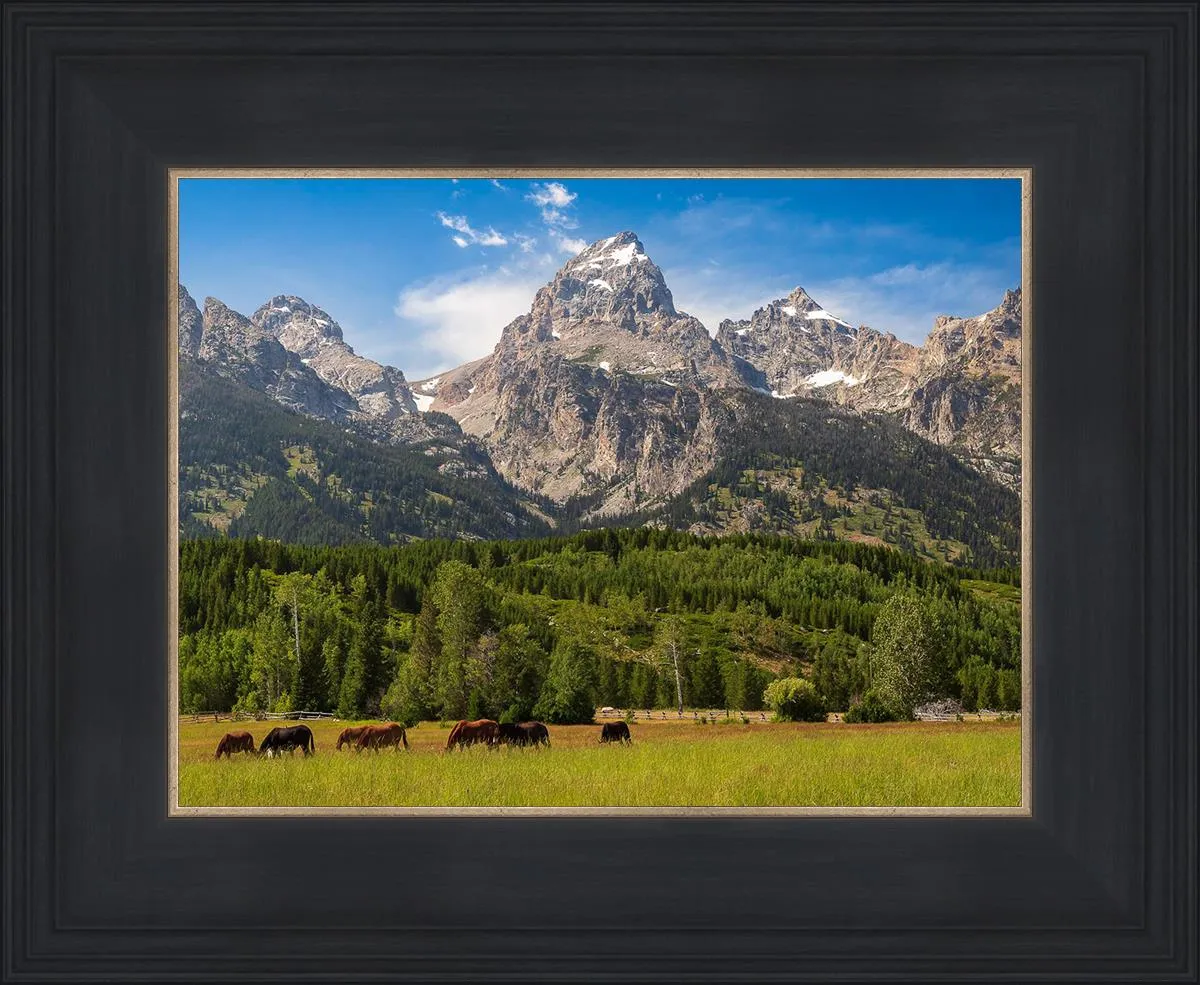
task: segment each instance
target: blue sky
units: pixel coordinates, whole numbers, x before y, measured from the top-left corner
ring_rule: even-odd
[[[528,309],[534,293],[582,246],[626,229],[636,231],[651,258],[662,268],[678,309],[695,314],[714,334],[721,318],[738,318],[802,285],[825,308],[855,325],[865,324],[920,344],[937,314],[976,315],[997,305],[1005,290],[1020,285],[1020,183],[1015,179],[358,179],[255,179],[182,179],[180,183],[180,280],[199,301],[211,294],[247,316],[274,294],[295,294],[324,309],[342,326],[346,340],[362,355],[399,367],[414,381],[490,352],[506,322]]]

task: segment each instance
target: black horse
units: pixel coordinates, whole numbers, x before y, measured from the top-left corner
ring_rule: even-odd
[[[550,741],[547,727],[543,723],[536,721],[521,723],[519,726],[525,734],[527,744],[536,746],[541,745],[550,746]]]
[[[545,745],[550,746],[548,730],[542,722],[527,722],[519,724],[498,723],[496,734],[491,744],[494,746],[504,744],[521,747]]]
[[[631,743],[631,737],[628,725],[624,721],[603,723],[599,741],[602,743],[615,742]]]
[[[298,748],[302,749],[305,755],[314,754],[316,750],[314,737],[310,728],[306,725],[301,724],[293,726],[273,728],[263,740],[259,748],[260,755],[264,753],[269,756],[280,755],[285,751],[292,753]]]

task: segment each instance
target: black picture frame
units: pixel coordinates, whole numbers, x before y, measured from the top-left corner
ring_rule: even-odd
[[[3,971],[4,981],[867,980],[1196,981],[1197,431],[1196,3],[748,3],[3,2]],[[167,818],[165,754],[167,585],[161,565],[172,512],[167,509],[167,168],[172,167],[532,167],[1033,167],[1034,204],[1030,491],[1033,576],[1027,585],[1035,692],[1031,818]]]

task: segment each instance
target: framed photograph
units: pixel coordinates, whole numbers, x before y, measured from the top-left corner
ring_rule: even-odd
[[[178,434],[171,500],[180,518],[167,561],[178,598],[169,714],[172,814],[278,811],[629,813],[978,812],[1028,815],[1021,588],[1022,364],[1028,322],[1022,260],[1029,248],[1030,175],[1018,172],[711,172],[586,173],[171,172]],[[281,213],[300,234],[277,252],[261,235]],[[226,284],[241,312],[204,289],[202,309],[184,283]],[[311,302],[342,289],[353,323]],[[281,277],[284,284],[253,308],[242,299]],[[945,236],[963,211],[973,215],[971,228]]]
[[[1130,980],[1196,981],[1196,3],[1131,5],[525,4],[146,4],[4,3],[4,980]]]

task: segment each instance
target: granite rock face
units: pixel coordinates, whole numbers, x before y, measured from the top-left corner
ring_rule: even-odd
[[[748,320],[724,320],[718,328],[717,341],[737,359],[746,382],[780,398],[807,396],[829,399],[863,409],[885,409],[907,398],[918,363],[919,349],[894,337],[863,326],[856,328],[822,307],[799,285],[787,296],[756,310]]]
[[[711,466],[717,448],[722,389],[745,386],[733,360],[694,317],[677,310],[660,268],[649,258],[636,234],[624,232],[595,242],[572,259],[534,297],[530,311],[506,325],[491,356],[437,377],[435,392],[418,383],[418,391],[436,393],[430,408],[452,415],[466,431],[484,440],[500,473],[515,484],[561,502],[578,495],[599,495],[599,514],[631,510],[673,494]]]
[[[973,458],[1021,458],[1022,312],[1020,290],[1010,290],[995,309],[973,318],[939,317],[922,350],[915,388],[903,415],[906,426],[940,444],[955,446]]]
[[[360,356],[344,341],[341,328],[326,312],[295,296],[276,296],[259,308],[250,318],[251,322],[278,340],[283,347],[297,356],[330,386],[350,394],[354,401],[356,418],[385,434],[405,429],[393,427],[401,420],[418,413],[418,408],[404,375],[400,370]]]
[[[722,322],[716,339],[735,358],[746,383],[780,398],[817,397],[863,412],[874,411],[897,415],[907,427],[932,441],[953,448],[977,467],[1013,488],[1019,482],[1022,316],[1020,290],[1008,291],[996,309],[971,318],[940,316],[921,348],[866,326],[853,327],[822,308],[799,286],[792,294],[755,311],[749,320]]]
[[[323,380],[294,353],[285,348],[275,337],[217,299],[210,297],[205,299],[200,337],[192,355],[218,375],[240,382],[268,395],[290,409],[311,416],[324,418],[341,423],[350,421],[355,410],[353,399],[345,390],[333,387]],[[194,304],[186,291],[180,291],[181,327],[185,306]]]

